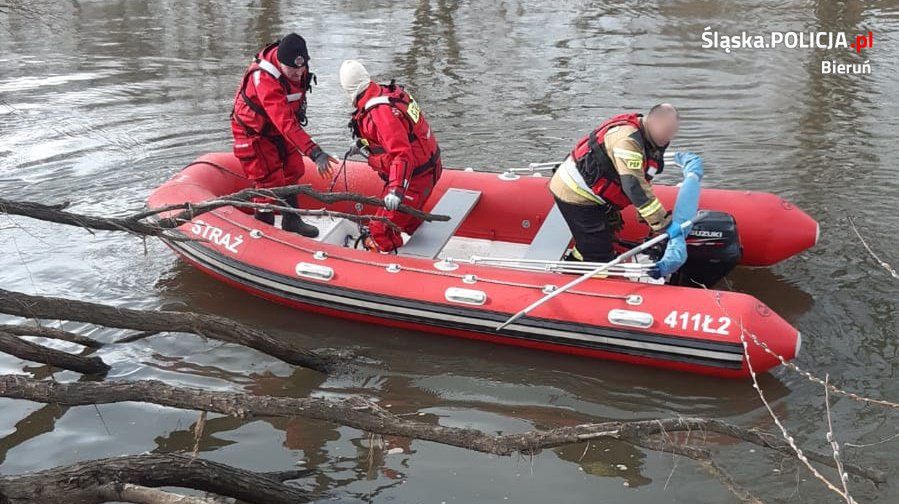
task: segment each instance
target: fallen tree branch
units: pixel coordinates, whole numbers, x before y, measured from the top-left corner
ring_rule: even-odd
[[[360,215],[321,209],[297,209],[289,206],[264,203],[245,202],[226,198],[221,200],[210,200],[197,204],[181,204],[173,205],[174,208],[184,208],[188,210],[175,216],[157,219],[153,222],[164,229],[169,229],[185,223],[198,216],[212,211],[220,207],[231,206],[240,208],[264,210],[284,214],[288,213],[303,216],[341,218],[360,224],[368,224],[372,221],[378,221],[395,230],[402,230],[387,217],[372,215]],[[150,216],[168,211],[161,208],[155,210],[144,212],[140,215]]]
[[[129,484],[147,487],[171,486],[196,489],[257,504],[292,504],[311,501],[313,496],[299,488],[287,485],[262,473],[257,473],[202,459],[197,459],[181,454],[152,454],[110,458],[78,463],[68,466],[15,476],[0,476],[0,502],[11,504],[39,503],[46,504],[90,504],[108,502],[108,487]]]
[[[198,497],[191,497],[144,486],[135,485],[130,483],[123,484],[109,484],[101,486],[97,488],[97,495],[103,500],[100,502],[111,501],[117,501],[128,502],[134,504],[221,504],[221,501]]]
[[[848,216],[847,218],[853,230],[866,250],[873,259],[895,279],[899,279],[899,273],[888,263],[880,258],[870,247],[857,228],[851,216]]]
[[[42,326],[0,324],[0,331],[19,336],[31,336],[66,341],[74,343],[90,348],[101,348],[103,343],[88,337],[60,329]]]
[[[141,331],[131,335],[120,338],[114,341],[115,344],[129,343],[141,340],[159,334],[159,331]]]
[[[383,222],[392,227],[396,227],[387,217],[372,215],[357,215],[323,209],[296,209],[286,205],[277,205],[250,202],[253,197],[263,196],[282,201],[286,198],[298,195],[304,195],[326,204],[348,201],[379,207],[384,207],[382,199],[350,192],[324,193],[316,191],[307,185],[293,185],[271,189],[260,189],[250,188],[207,201],[172,204],[122,217],[100,217],[66,211],[69,202],[51,205],[28,201],[19,201],[0,198],[0,213],[23,216],[40,220],[84,228],[91,232],[98,230],[127,232],[144,236],[163,236],[167,239],[180,240],[186,239],[168,233],[171,229],[176,228],[196,217],[221,207],[231,206],[245,208],[269,210],[305,216],[328,216],[347,219],[359,223],[366,223],[373,220]],[[448,221],[450,216],[430,214],[402,204],[397,211],[427,221]]]
[[[753,367],[748,350],[748,342],[745,337],[746,331],[740,318],[741,331],[740,336],[743,347],[745,360],[753,383],[753,387],[772,420],[781,432],[784,443],[799,461],[806,466],[813,476],[820,481],[830,490],[839,495],[850,504],[855,504],[855,500],[847,493],[837,487],[811,464],[810,460],[822,461],[827,460],[826,465],[837,469],[842,477],[844,468],[848,470],[848,467],[843,467],[839,464],[834,464],[833,460],[829,460],[822,454],[811,452],[807,453],[797,445],[793,436],[789,434],[784,424],[776,414],[771,406],[758,382],[757,374]]]
[[[182,212],[162,218],[159,222],[174,221],[164,225],[168,227],[176,227],[186,221],[214,209],[225,206],[233,206],[237,203],[250,201],[253,197],[262,196],[282,201],[293,196],[304,195],[325,204],[331,204],[345,201],[354,202],[377,207],[385,207],[382,199],[351,192],[336,192],[322,193],[315,190],[309,185],[291,185],[282,187],[266,189],[249,188],[208,201],[193,203],[182,203],[169,205],[139,213],[134,216],[139,219],[170,212],[176,210],[182,210]],[[397,211],[427,221],[448,221],[450,216],[440,215],[433,215],[405,205],[400,205]]]
[[[43,346],[23,339],[7,332],[0,331],[0,352],[8,353],[22,359],[45,364],[60,368],[74,371],[85,374],[104,375],[111,368],[98,357],[86,357],[72,354]]]
[[[76,300],[31,295],[0,289],[0,313],[29,318],[80,321],[104,326],[154,332],[186,332],[218,340],[247,346],[288,363],[327,373],[333,370],[338,363],[337,358],[301,348],[290,342],[277,340],[263,332],[223,317],[192,312],[158,311],[123,308]]]
[[[176,387],[154,380],[127,382],[95,383],[91,382],[59,383],[9,375],[0,377],[0,396],[71,406],[134,401],[184,409],[207,411],[239,417],[301,417],[327,421],[383,435],[392,435],[429,441],[497,455],[506,456],[516,453],[532,454],[544,449],[601,438],[618,440],[655,450],[678,454],[699,460],[708,460],[708,451],[698,447],[680,445],[654,436],[671,432],[694,431],[713,432],[792,455],[791,448],[772,434],[750,429],[707,418],[671,418],[635,421],[610,421],[513,434],[493,435],[474,429],[433,425],[398,417],[373,403],[356,398],[341,400],[328,400],[320,398],[292,398],[264,396]],[[843,463],[845,470],[878,483],[885,482],[887,476],[881,471]],[[833,467],[833,459],[823,454],[805,452],[809,459]]]
[[[129,232],[137,235],[158,236],[164,234],[168,229],[156,224],[150,224],[127,217],[123,218],[107,217],[99,217],[69,212],[65,210],[69,203],[50,205],[26,201],[16,201],[0,198],[0,212],[12,215],[19,215],[44,221],[84,228],[90,232],[94,230],[117,231]]]

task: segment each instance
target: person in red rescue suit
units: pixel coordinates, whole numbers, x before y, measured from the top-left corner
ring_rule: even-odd
[[[231,124],[234,141],[233,152],[240,162],[245,174],[257,189],[269,189],[297,183],[305,172],[303,156],[311,158],[316,165],[320,176],[328,178],[332,176],[332,165],[336,160],[324,152],[304,129],[306,122],[306,94],[310,91],[314,76],[309,69],[309,56],[305,40],[294,32],[260,50],[245,73],[235,97],[231,118]],[[282,219],[282,229],[310,237],[318,236],[318,229],[294,214],[285,214]],[[274,215],[271,211],[255,210],[256,219],[274,225]],[[283,199],[290,207],[299,208],[297,196]],[[271,199],[260,196],[253,199],[255,203],[272,203]]]
[[[614,259],[613,243],[614,235],[622,226],[621,210],[633,204],[641,220],[647,223],[654,233],[664,229],[670,223],[670,215],[652,191],[651,179],[664,169],[664,151],[678,131],[679,117],[676,108],[669,104],[660,104],[653,107],[646,116],[635,113],[617,115],[605,121],[591,133],[580,140],[567,158],[559,165],[549,183],[549,188],[574,237],[575,247],[568,259],[595,262],[606,262]]]
[[[364,66],[356,60],[347,60],[339,67],[340,82],[354,108],[350,124],[356,142],[347,155],[361,154],[367,157],[368,163],[385,182],[381,195],[385,204],[374,215],[387,218],[403,232],[412,235],[421,223],[421,219],[396,211],[401,204],[421,210],[443,171],[437,140],[418,104],[403,87],[395,84],[383,85],[373,82]],[[366,249],[389,253],[404,244],[401,233],[383,222],[372,220],[369,226],[369,235],[364,241]]]

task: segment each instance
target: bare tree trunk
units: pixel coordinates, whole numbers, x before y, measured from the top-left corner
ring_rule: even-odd
[[[68,466],[15,476],[0,476],[0,501],[4,504],[96,504],[109,501],[109,488],[129,484],[145,487],[171,486],[195,489],[258,504],[291,504],[309,502],[313,497],[299,488],[287,485],[267,475],[181,454],[152,454],[111,458],[78,463]]]
[[[104,345],[100,342],[88,337],[63,330],[54,328],[41,326],[23,325],[0,324],[0,331],[19,336],[32,336],[67,341],[91,348],[99,348]]]
[[[198,497],[187,496],[147,487],[127,483],[123,484],[109,484],[98,487],[97,494],[102,500],[97,502],[116,501],[121,501],[136,504],[220,504],[221,501]]]
[[[13,355],[22,359],[43,363],[60,368],[74,371],[85,374],[98,375],[105,375],[111,368],[98,357],[86,357],[71,354],[33,343],[6,332],[0,331],[0,351]]]
[[[517,452],[531,454],[547,448],[602,438],[619,440],[654,450],[675,453],[699,460],[708,460],[710,456],[707,450],[691,446],[684,446],[657,435],[681,431],[700,431],[713,432],[792,455],[788,446],[774,435],[756,430],[749,430],[717,420],[705,418],[670,418],[636,421],[612,421],[513,434],[493,435],[472,429],[427,424],[398,417],[374,404],[357,398],[335,401],[316,398],[292,398],[263,396],[175,387],[153,380],[107,383],[60,383],[7,375],[0,377],[0,396],[71,406],[131,401],[144,402],[179,408],[201,410],[242,417],[266,416],[275,417],[302,417],[328,421],[383,435],[393,435],[436,442],[491,454],[507,456]],[[847,471],[879,483],[887,480],[883,471],[844,464]],[[833,467],[833,458],[809,451],[809,459]]]
[[[111,327],[124,328],[145,331],[194,333],[209,338],[247,346],[289,363],[326,373],[333,370],[338,363],[336,357],[307,350],[286,341],[277,340],[263,332],[224,317],[188,312],[138,310],[82,301],[31,295],[0,289],[0,312],[27,318],[68,320],[84,322]]]
[[[384,207],[383,201],[379,198],[349,192],[333,193],[321,193],[306,185],[293,185],[268,189],[247,189],[207,201],[178,203],[121,217],[103,217],[80,214],[68,211],[69,202],[50,205],[36,202],[11,200],[0,198],[0,213],[29,217],[34,219],[79,227],[89,230],[119,231],[146,236],[160,236],[194,218],[215,209],[228,206],[265,209],[300,215],[327,215],[344,218],[361,223],[377,220],[395,226],[392,222],[385,218],[372,215],[358,215],[322,210],[295,209],[287,205],[272,205],[249,202],[255,196],[264,196],[283,201],[288,197],[302,194],[325,204],[348,201],[379,207]],[[402,204],[397,211],[408,214],[425,221],[448,221],[450,216],[429,214]]]

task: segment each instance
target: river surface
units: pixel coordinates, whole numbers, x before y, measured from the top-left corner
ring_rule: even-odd
[[[342,59],[361,57],[377,79],[406,82],[428,114],[449,166],[493,170],[559,158],[603,117],[667,100],[679,106],[684,120],[676,145],[704,155],[708,186],[773,191],[793,202],[821,222],[819,246],[770,269],[739,269],[729,276],[733,288],[754,294],[802,331],[805,340],[797,364],[859,393],[898,401],[897,316],[899,284],[867,254],[850,226],[850,216],[880,258],[899,266],[899,179],[896,175],[899,122],[899,5],[895,2],[760,1],[742,2],[426,1],[109,1],[71,0],[0,8],[0,182],[2,196],[51,203],[71,200],[75,211],[113,216],[139,210],[149,192],[202,152],[231,149],[228,117],[233,93],[250,56],[264,44],[294,29],[307,37],[319,85],[309,97],[310,131],[327,150],[341,154],[348,144],[347,109],[336,79]],[[315,348],[348,347],[371,360],[357,374],[330,378],[288,366],[256,352],[183,334],[163,335],[97,352],[112,366],[109,380],[159,379],[178,385],[301,397],[361,394],[428,421],[507,432],[600,420],[699,415],[774,429],[749,382],[723,381],[351,323],[291,311],[228,288],[182,264],[161,242],[130,237],[0,216],[0,285],[7,289],[105,302],[126,307],[184,309],[225,315]],[[242,421],[212,414],[200,443],[201,457],[256,470],[282,470],[302,463],[316,475],[296,482],[328,499],[353,502],[720,503],[737,499],[693,462],[611,441],[548,450],[532,458],[497,458],[422,441],[386,440],[403,453],[371,452],[367,434],[327,423],[282,419]],[[4,399],[0,401],[0,473],[18,473],[107,456],[193,449],[194,412],[131,403],[71,409]],[[845,458],[888,471],[893,481],[880,489],[858,480],[851,487],[859,501],[899,502],[897,413],[834,397],[833,416],[839,440],[872,447],[845,447]],[[767,502],[838,502],[808,472],[772,453],[712,437],[711,449],[736,480]],[[803,446],[824,450],[826,428],[822,387],[780,368],[761,381],[774,409]],[[773,30],[874,33],[875,46],[859,55],[844,49],[717,50],[700,48],[706,26],[725,34],[764,34]],[[0,354],[0,372],[50,377],[48,368]],[[821,60],[871,64],[871,75],[821,75]],[[63,327],[109,342],[125,333],[66,322]],[[75,373],[55,372],[56,380],[77,380]]]

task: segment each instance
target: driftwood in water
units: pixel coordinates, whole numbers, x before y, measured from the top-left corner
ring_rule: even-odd
[[[24,325],[0,324],[0,331],[19,336],[32,336],[66,341],[74,343],[90,348],[99,348],[104,345],[100,342],[88,337],[60,329],[42,326]]]
[[[70,406],[135,401],[185,409],[201,410],[241,417],[300,417],[328,421],[378,434],[399,436],[430,441],[487,453],[506,456],[516,453],[532,454],[547,448],[599,439],[614,439],[655,450],[683,455],[698,460],[710,460],[711,454],[703,448],[680,444],[667,438],[667,434],[675,432],[711,432],[791,455],[790,447],[777,436],[757,429],[747,429],[714,419],[702,418],[669,418],[634,421],[610,421],[513,434],[493,435],[474,429],[434,425],[398,417],[369,401],[357,398],[339,400],[275,397],[177,387],[153,380],[107,383],[97,382],[60,383],[15,376],[0,376],[0,396]],[[845,470],[878,483],[886,481],[886,474],[880,470],[844,464]],[[809,459],[833,467],[834,461],[830,456],[810,451]]]
[[[111,368],[98,357],[81,356],[46,347],[23,339],[7,332],[0,331],[0,352],[4,352],[22,359],[46,364],[60,368],[74,371],[85,374],[96,375],[105,375]]]
[[[0,476],[0,502],[11,504],[39,503],[46,504],[97,504],[117,499],[110,497],[125,496],[116,489],[129,485],[129,496],[149,495],[146,491],[140,492],[138,487],[153,487],[172,486],[195,489],[258,504],[291,504],[309,502],[314,497],[300,488],[284,484],[277,476],[249,471],[218,463],[181,454],[153,454],[110,458],[78,463],[68,466],[15,476]],[[138,500],[122,499],[131,502],[142,502]]]
[[[155,332],[183,332],[196,334],[213,339],[247,346],[292,364],[327,373],[338,364],[337,358],[302,348],[287,341],[280,341],[259,330],[223,317],[192,312],[158,311],[122,308],[96,303],[52,297],[38,296],[0,289],[0,313],[29,318],[79,321],[105,326]]]

